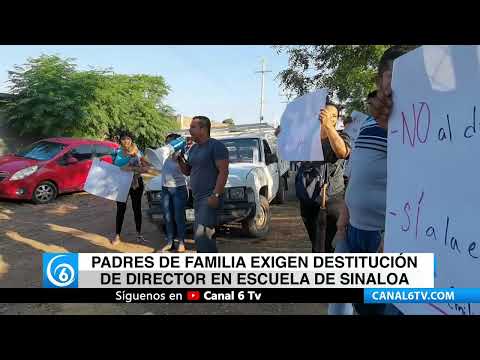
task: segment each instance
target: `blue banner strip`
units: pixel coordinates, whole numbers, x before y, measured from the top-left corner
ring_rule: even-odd
[[[370,288],[368,289],[364,289],[364,303],[438,303],[480,303],[480,288],[413,288],[409,289],[403,288]]]

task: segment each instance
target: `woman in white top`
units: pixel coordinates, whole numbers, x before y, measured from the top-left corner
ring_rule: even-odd
[[[188,197],[188,192],[186,184],[186,178],[180,170],[177,160],[178,154],[174,154],[165,161],[162,171],[162,201],[167,243],[161,251],[171,251],[174,247],[174,242],[175,236],[178,240],[179,244],[177,252],[185,252],[185,233],[186,231],[185,210]],[[177,134],[169,134],[166,138],[167,144],[181,136]]]

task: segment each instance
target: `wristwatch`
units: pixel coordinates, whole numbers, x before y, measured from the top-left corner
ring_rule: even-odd
[[[221,194],[217,193],[213,193],[213,197],[214,196],[218,198],[220,198]]]

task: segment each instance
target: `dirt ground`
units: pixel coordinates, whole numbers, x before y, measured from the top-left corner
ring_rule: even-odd
[[[149,246],[135,244],[135,230],[132,211],[129,203],[122,234],[123,242],[115,247],[111,246],[109,241],[114,234],[115,203],[82,192],[59,197],[53,204],[41,205],[4,201],[0,201],[0,287],[41,287],[41,252],[152,252],[164,245],[164,237],[155,224],[150,223],[145,216],[142,229]],[[174,314],[326,314],[326,304],[12,304],[2,303],[0,298],[0,314]],[[272,206],[272,231],[264,240],[243,238],[240,229],[233,227],[220,231],[217,239],[219,251],[223,253],[254,252],[311,252],[310,244],[300,216],[298,206],[291,193],[286,204]],[[187,250],[194,251],[193,240],[187,239]],[[147,206],[146,198],[143,207]]]

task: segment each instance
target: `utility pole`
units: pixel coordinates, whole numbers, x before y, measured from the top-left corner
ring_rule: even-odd
[[[256,73],[261,73],[261,90],[260,109],[260,124],[263,120],[264,100],[264,77],[265,73],[270,72],[272,71],[266,70],[265,69],[265,59],[262,58],[261,63],[261,71],[256,71]]]

